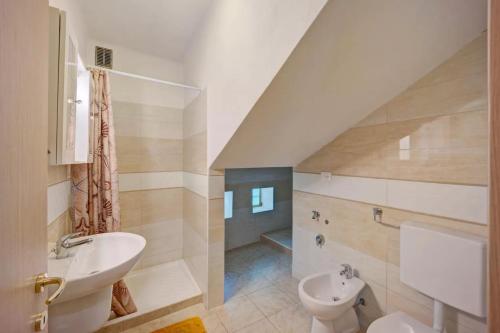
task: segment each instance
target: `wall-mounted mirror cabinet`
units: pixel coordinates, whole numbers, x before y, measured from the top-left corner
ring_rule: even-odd
[[[90,73],[85,67],[78,53],[78,49],[74,39],[69,31],[67,19],[65,12],[55,8],[50,8],[49,59],[49,137],[48,148],[49,164],[54,165],[67,164],[88,163],[92,162],[93,140],[93,117],[90,106],[91,98],[91,80]]]

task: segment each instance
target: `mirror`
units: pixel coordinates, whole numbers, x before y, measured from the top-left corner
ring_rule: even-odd
[[[86,163],[92,162],[93,139],[93,117],[90,112],[91,94],[91,80],[90,73],[85,67],[78,53],[78,49],[69,31],[65,12],[55,8],[50,8],[49,67],[49,135],[48,152],[50,165],[56,165]]]

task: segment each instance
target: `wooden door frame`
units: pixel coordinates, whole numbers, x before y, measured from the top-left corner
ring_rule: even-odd
[[[488,53],[488,67],[490,119],[490,198],[489,206],[490,208],[489,231],[489,281],[488,322],[489,332],[494,333],[499,332],[500,328],[500,0],[490,0],[489,5]]]
[[[47,310],[45,300],[47,291],[36,295],[34,285],[34,276],[47,271],[47,159],[48,85],[48,0],[0,0],[0,141],[2,149],[0,162],[0,332],[34,332],[33,316]]]

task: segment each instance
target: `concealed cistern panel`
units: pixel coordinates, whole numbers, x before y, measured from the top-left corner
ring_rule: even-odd
[[[406,222],[401,225],[400,238],[400,278],[402,282],[439,301],[464,311],[480,317],[485,317],[487,312],[486,305],[486,262],[487,244],[484,238],[449,229],[416,222]]]

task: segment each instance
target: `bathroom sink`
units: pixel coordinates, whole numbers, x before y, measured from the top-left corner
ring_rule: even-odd
[[[354,276],[346,277],[340,269],[308,276],[301,280],[298,287],[299,292],[299,296],[306,310],[313,315],[313,323],[312,332],[357,332],[360,328],[353,307],[358,295],[365,285],[365,282]]]
[[[94,329],[98,329],[106,320],[110,310],[112,285],[124,277],[133,267],[140,257],[146,245],[146,241],[141,235],[119,232],[114,232],[90,236],[93,240],[92,242],[74,247],[69,250],[69,257],[62,259],[57,259],[53,256],[49,256],[48,263],[48,272],[50,276],[57,276],[66,278],[66,286],[61,296],[54,301],[49,307],[49,331],[54,332],[90,332]],[[87,327],[89,323],[99,327]],[[76,242],[81,238],[76,238],[72,241]]]
[[[50,276],[60,276],[66,279],[66,287],[63,293],[54,303],[55,304],[63,302],[67,300],[76,298],[87,295],[97,290],[110,285],[119,280],[127,274],[138,260],[147,243],[142,236],[129,233],[115,232],[90,236],[93,240],[93,242],[75,247],[70,249],[70,257],[62,259],[57,259],[50,257],[48,263],[48,271]],[[78,241],[79,237],[73,240]]]

